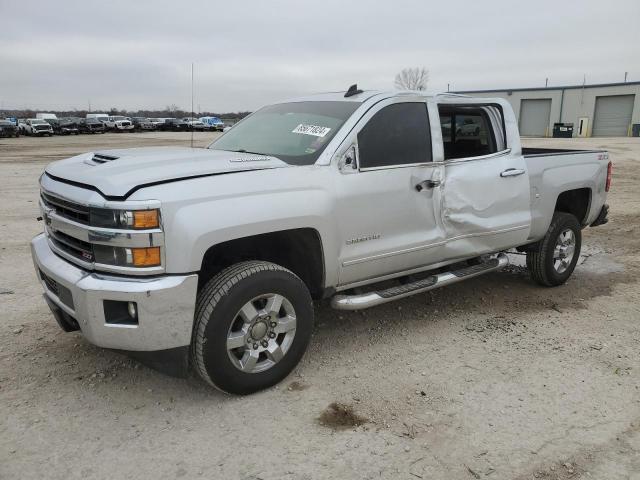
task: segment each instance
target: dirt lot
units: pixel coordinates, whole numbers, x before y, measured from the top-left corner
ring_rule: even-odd
[[[152,371],[121,355],[91,346],[79,335],[60,332],[45,304],[32,267],[28,241],[43,228],[37,221],[37,179],[48,161],[101,147],[189,144],[189,135],[169,134],[109,134],[98,136],[0,139],[0,470],[0,479],[46,478],[59,479],[121,478],[312,479],[322,478],[459,479],[640,479],[640,290],[637,273],[640,266],[640,139],[528,140],[526,145],[609,149],[615,168],[609,225],[585,231],[583,261],[568,284],[552,290],[534,286],[521,266],[360,313],[341,313],[320,304],[312,346],[295,372],[278,387],[246,398],[224,396],[195,379],[174,379]],[[196,134],[196,145],[205,145],[214,135]]]

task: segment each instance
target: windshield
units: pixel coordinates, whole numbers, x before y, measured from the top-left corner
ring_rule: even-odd
[[[210,145],[209,149],[260,154],[273,156],[293,165],[310,165],[314,163],[342,125],[361,104],[357,102],[327,101],[303,102],[278,104],[265,107],[248,117]]]

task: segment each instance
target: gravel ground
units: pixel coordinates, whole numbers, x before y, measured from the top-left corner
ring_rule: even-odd
[[[37,221],[37,179],[48,161],[100,147],[190,144],[189,134],[153,133],[41,138],[0,139],[0,444],[0,479],[178,478],[266,479],[369,478],[416,479],[640,479],[640,292],[638,277],[640,242],[640,139],[526,140],[526,145],[609,149],[615,168],[609,225],[585,231],[582,263],[566,286],[547,290],[531,284],[519,256],[507,270],[359,313],[333,311],[327,304],[318,305],[315,332],[309,351],[291,376],[278,386],[250,397],[229,397],[207,387],[196,378],[174,379],[149,369],[124,356],[89,345],[78,333],[65,334],[58,328],[44,303],[33,270],[27,242],[43,228]],[[216,134],[195,134],[195,145],[205,145]]]

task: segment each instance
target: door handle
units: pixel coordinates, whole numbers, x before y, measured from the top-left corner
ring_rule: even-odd
[[[441,185],[441,181],[439,180],[426,180],[417,184],[415,187],[418,192],[422,191],[424,189],[430,189],[435,188]]]
[[[509,168],[500,173],[500,176],[504,178],[505,177],[517,176],[521,175],[525,173],[525,170],[521,169]]]

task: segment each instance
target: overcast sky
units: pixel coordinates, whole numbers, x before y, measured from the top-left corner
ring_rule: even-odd
[[[364,89],[391,89],[395,74],[405,66],[426,66],[430,71],[429,91],[461,90],[506,87],[543,86],[547,76],[551,85],[580,84],[585,73],[588,83],[619,82],[628,70],[630,80],[640,81],[640,0],[524,1],[424,1],[285,0],[253,1],[231,0],[208,1],[125,0],[0,0],[0,108],[30,108],[45,109],[87,108],[89,100],[93,110],[155,108],[173,104],[190,109],[190,63],[195,62],[195,105],[209,111],[251,110],[268,103],[313,92],[343,90],[356,81]]]

